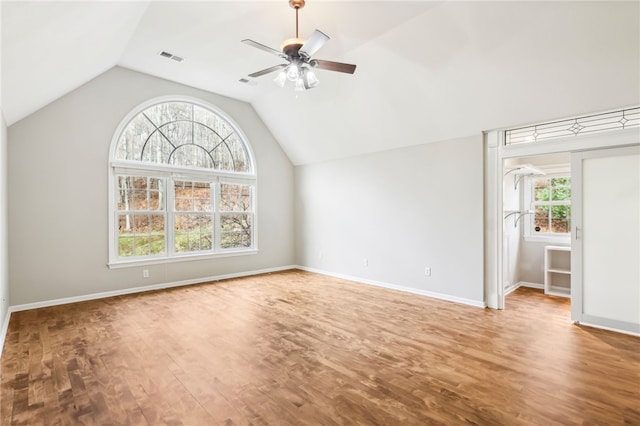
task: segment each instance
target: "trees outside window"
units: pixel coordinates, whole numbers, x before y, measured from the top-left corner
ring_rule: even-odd
[[[177,100],[152,104],[132,113],[114,140],[110,165],[112,196],[110,200],[111,222],[110,264],[137,261],[171,259],[195,256],[238,253],[255,250],[255,197],[256,179],[249,145],[238,128],[219,112],[198,102]]]
[[[534,179],[534,186],[535,226],[541,229],[538,232],[570,233],[571,207],[571,182],[569,177],[555,177],[544,179]]]

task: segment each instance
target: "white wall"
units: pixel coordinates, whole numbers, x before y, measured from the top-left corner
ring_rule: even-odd
[[[427,144],[329,162],[296,167],[295,179],[296,209],[296,251],[298,264],[306,267],[460,299],[478,304],[483,302],[483,139],[479,136]],[[432,267],[432,276],[425,276],[425,267]],[[369,266],[363,265],[366,257]]]
[[[9,237],[9,279],[13,306],[22,304],[172,282],[286,266],[294,263],[294,247],[293,166],[249,104],[122,68],[116,67],[8,128]],[[115,129],[128,112],[141,103],[153,98],[172,94],[196,97],[214,105],[230,116],[246,134],[255,154],[258,173],[259,254],[215,259],[146,266],[150,273],[150,278],[142,279],[142,267],[108,270],[108,216],[107,171],[109,148]]]
[[[506,290],[520,281],[519,265],[518,261],[521,241],[523,218],[517,219],[521,216],[518,214],[512,214],[503,221],[503,283]],[[513,173],[506,176],[503,182],[503,207],[504,211],[515,211],[522,210],[521,196],[523,184],[522,179],[515,188],[514,184],[514,177]]]

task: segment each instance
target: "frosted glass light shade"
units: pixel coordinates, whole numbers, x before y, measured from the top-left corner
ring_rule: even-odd
[[[299,78],[300,74],[298,67],[296,64],[292,63],[286,69],[286,75],[289,80],[293,82],[294,82]]]
[[[305,68],[303,73],[304,78],[305,88],[308,89],[312,88],[318,85],[319,84],[319,80],[316,76],[314,72],[310,69]]]

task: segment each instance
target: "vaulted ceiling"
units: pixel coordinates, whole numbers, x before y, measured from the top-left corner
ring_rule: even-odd
[[[332,38],[314,57],[359,65],[354,75],[317,70],[321,85],[302,94],[276,87],[270,74],[247,84],[238,81],[249,73],[280,63],[280,59],[239,42],[247,37],[277,49],[282,40],[295,36],[295,14],[286,1],[235,1],[29,2],[2,1],[2,109],[9,126],[116,65],[250,102],[295,164],[312,163],[418,144],[472,135],[485,130],[640,104],[640,1],[567,2],[349,1],[309,0],[300,13],[300,35],[305,38],[317,27]],[[158,56],[163,50],[184,58],[181,63]]]

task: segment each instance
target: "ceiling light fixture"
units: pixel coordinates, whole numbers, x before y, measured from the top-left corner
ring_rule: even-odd
[[[316,29],[308,40],[298,38],[298,11],[305,6],[305,0],[289,0],[289,5],[296,10],[296,23],[295,38],[285,40],[281,45],[281,52],[249,39],[241,40],[244,43],[285,59],[288,63],[281,64],[250,74],[249,77],[259,77],[276,71],[280,71],[273,81],[280,87],[293,86],[296,91],[304,91],[316,87],[320,81],[313,71],[314,68],[351,74],[355,73],[356,65],[323,60],[311,59],[312,55],[320,49],[329,39],[327,35]]]

